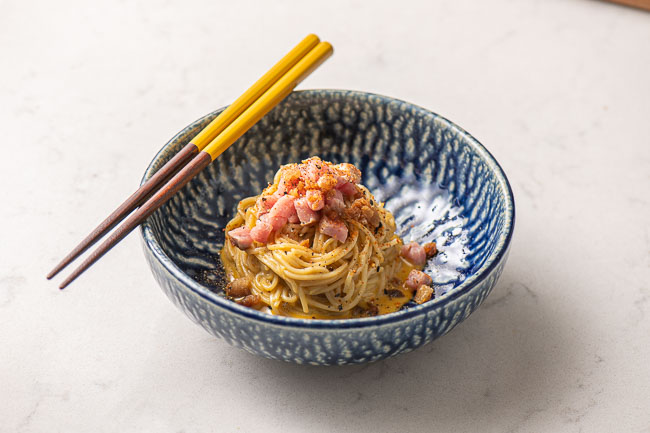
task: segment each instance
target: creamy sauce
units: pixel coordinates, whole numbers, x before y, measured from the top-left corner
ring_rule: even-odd
[[[362,301],[359,307],[346,312],[331,315],[325,314],[315,311],[306,313],[284,310],[281,305],[279,308],[273,308],[265,304],[261,304],[256,307],[251,307],[268,314],[305,319],[318,319],[331,320],[370,317],[370,316],[387,314],[398,311],[407,303],[413,299],[415,292],[403,285],[410,272],[415,269],[422,270],[412,265],[404,260],[400,260],[401,264],[400,268],[395,277],[397,281],[390,282],[385,290],[379,293],[378,297],[372,301],[372,306]],[[230,276],[230,281],[242,277],[237,271],[236,266],[222,255],[222,262],[226,270],[226,274]],[[374,306],[377,310],[376,314],[370,314]],[[403,296],[396,296],[398,291]]]
[[[405,288],[403,284],[411,270],[418,269],[404,262],[396,276],[399,281],[399,284],[390,284],[386,291],[380,294],[378,298],[374,302],[378,309],[378,315],[386,314],[398,311],[407,303],[412,300],[414,294],[412,290]],[[403,297],[390,296],[390,290],[397,290],[402,293]]]

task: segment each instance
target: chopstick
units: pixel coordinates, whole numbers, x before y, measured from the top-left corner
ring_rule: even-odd
[[[616,3],[627,6],[634,7],[648,11],[650,11],[650,0],[607,0],[614,3]]]
[[[316,35],[312,34],[307,36],[236,100],[202,130],[171,159],[104,220],[51,271],[46,275],[47,279],[51,279],[94,244],[136,208],[145,203],[157,189],[168,180],[202,150],[237,117],[283,76],[317,45],[320,41]]]
[[[258,121],[282,100],[291,93],[296,86],[333,53],[333,47],[328,42],[321,42],[304,57],[235,119],[201,151],[163,186],[158,190],[140,207],[136,210],[93,252],[86,259],[71,275],[62,282],[59,288],[63,289],[73,281],[141,223],[222,153]]]

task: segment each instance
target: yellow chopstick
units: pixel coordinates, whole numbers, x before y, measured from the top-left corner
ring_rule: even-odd
[[[283,99],[290,94],[295,87],[315,69],[333,53],[333,46],[327,42],[321,42],[306,55],[268,90],[237,118],[232,121],[220,134],[205,147],[203,151],[209,153],[212,160],[216,158]]]
[[[268,71],[256,82],[229,106],[216,118],[194,137],[191,141],[201,151],[236,118],[294,66],[321,41],[314,33],[307,36]]]

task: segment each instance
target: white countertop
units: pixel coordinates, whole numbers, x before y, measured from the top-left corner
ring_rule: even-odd
[[[0,233],[0,432],[380,432],[507,432],[650,432],[650,13],[590,0],[463,1],[383,2],[372,7],[358,2],[273,2],[245,5],[234,2],[1,2],[0,7],[0,130],[2,135]],[[415,352],[372,365],[334,368],[297,366],[255,357],[208,335],[179,312],[156,285],[140,250],[138,235],[131,235],[63,294],[43,276],[85,234],[136,187],[149,160],[172,135],[194,119],[231,101],[306,33],[315,32],[335,45],[336,54],[300,87],[361,89],[409,100],[457,122],[484,143],[506,169],[516,197],[517,223],[509,262],[498,285],[482,307],[448,335]]]

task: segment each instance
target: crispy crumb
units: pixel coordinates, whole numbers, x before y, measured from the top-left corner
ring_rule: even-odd
[[[417,290],[415,296],[414,295],[414,300],[417,304],[421,304],[430,300],[434,291],[430,286],[426,285],[421,285]]]
[[[238,278],[234,280],[226,285],[225,290],[227,296],[234,298],[244,297],[251,294],[251,282],[249,278],[243,277],[245,278]]]
[[[435,256],[438,252],[437,247],[435,242],[430,242],[423,245],[424,250],[427,258],[430,258]]]
[[[260,303],[260,299],[258,295],[254,294],[250,294],[252,295],[245,296],[244,298],[234,301],[241,305],[248,307],[252,307]]]

